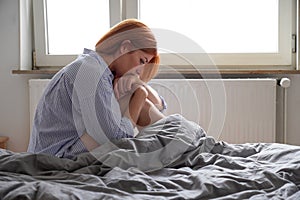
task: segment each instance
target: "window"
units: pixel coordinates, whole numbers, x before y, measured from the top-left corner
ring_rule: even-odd
[[[56,55],[65,55],[80,54],[85,46],[86,47],[93,48],[97,40],[110,28],[109,11],[109,0],[85,0],[85,3],[81,0],[45,0],[47,11],[46,15],[48,43],[46,50],[46,53]],[[67,12],[65,8],[69,8]]]
[[[174,64],[175,58],[177,64],[182,61],[183,66],[185,61],[182,57],[197,65],[202,58],[199,54],[206,52],[212,59],[215,64],[220,67],[227,68],[232,66],[242,68],[254,66],[265,67],[285,67],[289,68],[292,64],[292,50],[293,18],[293,7],[295,2],[288,0],[205,0],[166,0],[162,1],[158,0],[139,0],[139,10],[138,14],[139,18],[152,27],[174,31],[174,39],[171,37],[164,37],[174,41],[174,43],[182,48],[180,59],[167,55],[164,57],[168,64]],[[192,41],[188,43],[184,40],[180,41],[176,40],[176,34],[182,34],[186,39]],[[191,48],[191,42],[196,44],[194,49]]]
[[[187,1],[181,0],[154,0],[150,1],[146,0],[140,0],[140,18],[151,26],[161,28],[173,30],[180,32],[202,46],[209,53],[259,53],[278,52],[278,5],[278,0],[208,0],[191,0]],[[167,14],[165,9],[172,6],[172,9],[168,9]],[[152,13],[155,8],[155,14]],[[155,7],[153,5],[161,5]]]
[[[105,32],[114,24],[121,20],[121,13],[120,11],[121,5],[119,0],[33,0],[35,42],[36,60],[36,65],[40,67],[59,66],[64,66],[76,58],[78,54],[82,53],[83,48],[93,48],[96,43]]]
[[[296,0],[188,0],[97,0],[34,0],[34,14],[36,61],[37,66],[64,66],[76,57],[84,47],[93,48],[93,46],[101,36],[111,26],[125,18],[139,18],[152,28],[157,37],[162,59],[162,64],[175,66],[188,69],[189,65],[198,66],[202,69],[215,64],[221,69],[290,69],[295,68],[293,49],[293,35],[296,31]],[[211,61],[206,62],[208,57]]]

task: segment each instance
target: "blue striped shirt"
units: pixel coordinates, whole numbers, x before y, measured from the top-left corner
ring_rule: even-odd
[[[76,155],[87,151],[80,138],[85,132],[92,136],[100,145],[106,142],[110,139],[117,139],[127,137],[133,137],[133,126],[131,122],[128,118],[122,116],[118,102],[114,95],[113,86],[113,75],[106,63],[97,53],[91,50],[85,49],[83,53],[74,61],[59,71],[51,80],[44,92],[37,106],[31,135],[28,150],[28,152],[51,154],[60,157],[64,157],[71,158]]]

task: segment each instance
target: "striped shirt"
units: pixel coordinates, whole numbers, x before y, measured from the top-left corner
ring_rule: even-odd
[[[122,116],[118,102],[114,95],[113,86],[113,75],[103,58],[94,51],[85,49],[82,55],[58,72],[51,80],[44,92],[37,106],[31,135],[28,150],[28,152],[41,153],[45,153],[61,157],[71,158],[76,155],[87,151],[80,138],[84,133],[88,133],[92,137],[100,144],[106,143],[109,139],[116,139],[130,137],[134,135],[132,122],[127,118]]]

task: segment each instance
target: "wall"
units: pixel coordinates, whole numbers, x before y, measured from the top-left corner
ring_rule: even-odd
[[[42,78],[38,75],[13,75],[11,70],[18,69],[19,63],[19,50],[20,46],[19,37],[19,9],[18,0],[0,0],[0,58],[0,135],[5,135],[10,137],[8,144],[8,149],[17,152],[26,151],[29,137],[29,112],[28,81],[31,78]],[[287,126],[288,135],[287,139],[288,143],[300,145],[300,115],[300,75],[289,75],[292,81],[291,86],[288,91],[288,128]],[[278,127],[279,139],[281,139],[282,127],[282,114],[279,108],[278,115]],[[280,108],[281,102],[279,100],[278,104]],[[279,97],[281,93],[279,88]],[[277,77],[284,77],[281,75]]]
[[[29,106],[28,80],[31,78],[37,78],[37,75],[13,75],[11,70],[18,69],[19,63],[19,50],[20,46],[19,39],[19,11],[18,0],[0,0],[0,53],[0,119],[0,135],[9,136],[8,149],[19,152],[27,150],[27,148],[29,133]]]

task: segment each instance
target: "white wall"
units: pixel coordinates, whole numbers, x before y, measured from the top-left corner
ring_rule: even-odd
[[[19,38],[19,13],[18,0],[0,0],[0,103],[0,135],[5,135],[10,137],[8,144],[8,149],[17,152],[26,151],[29,137],[29,112],[28,79],[33,78],[42,78],[38,75],[13,75],[11,70],[18,69],[19,63],[19,49],[20,45]],[[287,143],[300,145],[300,94],[300,75],[289,75],[292,81],[291,86],[288,91],[288,126],[287,128],[288,134]],[[280,133],[282,133],[282,116],[279,109],[278,126],[279,139],[281,139]],[[278,105],[282,104],[279,100]],[[277,77],[283,77],[282,75]]]
[[[28,79],[33,78],[37,78],[37,75],[13,75],[11,70],[18,69],[19,63],[19,49],[20,45],[19,40],[19,13],[18,0],[0,0],[0,103],[0,135],[9,136],[8,149],[19,152],[27,150],[27,148],[29,133],[29,112]]]

